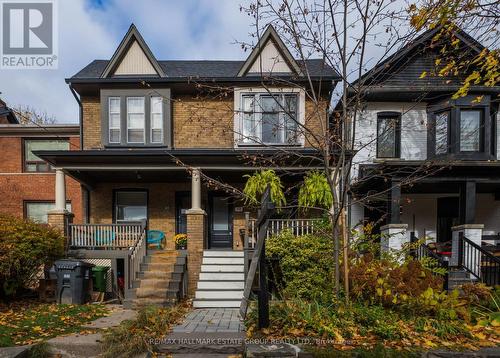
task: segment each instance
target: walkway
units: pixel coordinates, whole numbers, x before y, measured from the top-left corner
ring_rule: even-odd
[[[209,332],[223,332],[227,333],[232,332],[245,332],[244,326],[240,320],[239,309],[229,308],[214,308],[212,309],[195,309],[186,316],[182,324],[178,325],[173,328],[173,333]]]

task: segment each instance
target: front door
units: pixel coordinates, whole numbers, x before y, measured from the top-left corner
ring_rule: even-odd
[[[210,196],[209,229],[209,249],[232,249],[233,240],[232,223],[233,214],[232,213],[232,206],[227,197],[220,195],[214,194]]]
[[[437,242],[450,242],[452,238],[452,227],[458,225],[459,221],[459,201],[458,197],[446,197],[442,198],[437,198]]]

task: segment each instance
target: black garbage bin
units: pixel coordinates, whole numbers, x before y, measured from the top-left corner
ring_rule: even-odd
[[[57,302],[65,304],[84,304],[90,300],[90,286],[92,278],[91,273],[91,268],[95,265],[79,260],[63,259],[55,262],[55,267],[57,275]]]

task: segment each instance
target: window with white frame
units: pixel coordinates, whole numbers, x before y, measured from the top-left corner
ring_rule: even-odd
[[[163,143],[163,101],[162,97],[152,97],[151,100],[151,143]]]
[[[145,102],[144,97],[127,97],[127,143],[144,143],[145,139]]]
[[[121,139],[121,131],[120,129],[121,125],[120,121],[121,116],[120,105],[120,97],[109,97],[109,143],[120,143]]]
[[[271,145],[280,144],[285,144],[294,145],[299,144],[297,131],[298,127],[298,107],[299,97],[297,93],[285,93],[281,94],[267,93],[244,93],[241,98],[241,128],[240,142],[244,144],[267,144]]]

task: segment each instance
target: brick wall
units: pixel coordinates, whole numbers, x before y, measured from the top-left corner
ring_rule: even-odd
[[[55,201],[55,173],[23,173],[22,137],[0,137],[0,152],[4,158],[0,162],[0,213],[22,217],[24,216],[24,201]],[[66,186],[67,200],[71,200],[72,210],[75,215],[74,221],[78,223],[82,221],[82,201],[80,184],[71,178],[66,177]],[[72,144],[71,149],[76,149],[79,144],[79,137],[72,137],[70,140]]]
[[[232,94],[220,99],[211,99],[190,95],[173,96],[172,100],[173,126],[173,142],[174,148],[234,148],[234,102]],[[84,149],[102,148],[101,132],[100,99],[95,97],[82,97],[83,114],[84,142]],[[321,101],[317,107],[312,101],[306,100],[306,127],[322,137],[326,127],[328,101]],[[305,146],[318,146],[312,135],[306,135]]]
[[[84,149],[94,149],[102,147],[101,132],[100,102],[100,98],[96,97],[83,97],[81,98],[83,113],[83,143]]]

